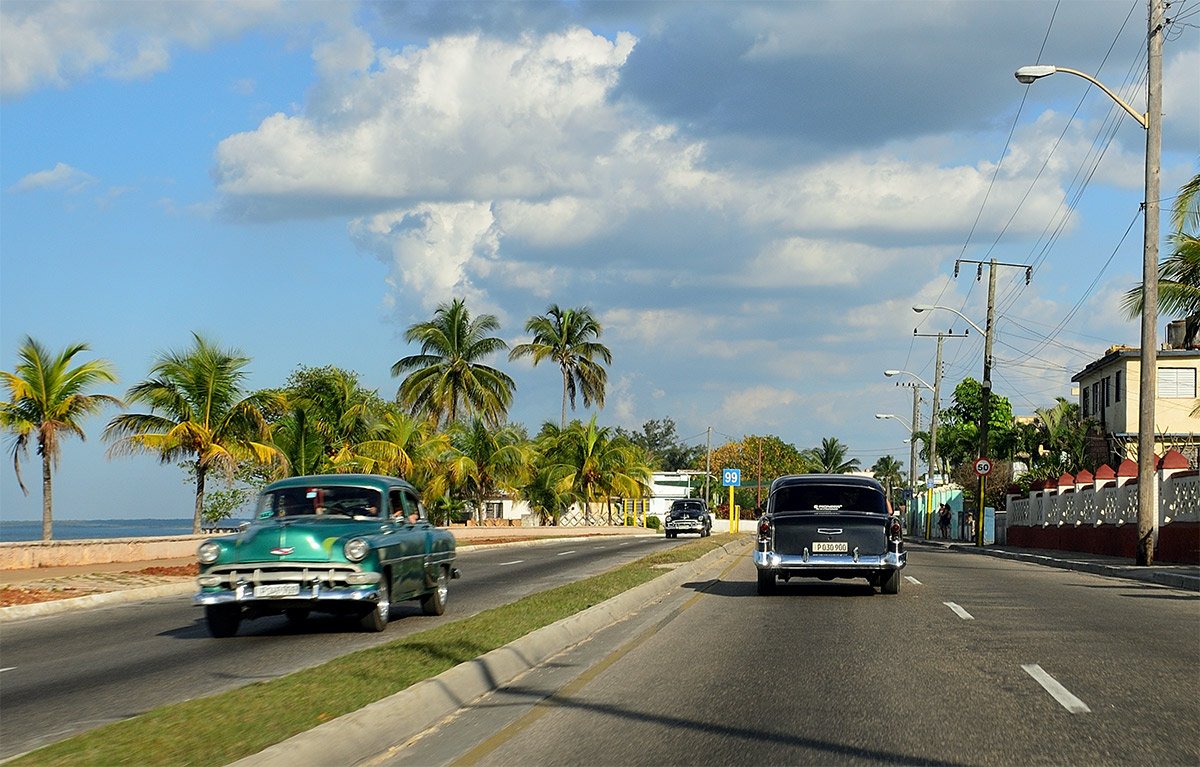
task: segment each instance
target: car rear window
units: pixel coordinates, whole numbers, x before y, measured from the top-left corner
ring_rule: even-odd
[[[779,488],[771,496],[771,509],[776,512],[805,511],[854,511],[887,514],[885,500],[882,494],[872,488],[863,487],[828,485],[798,485]]]

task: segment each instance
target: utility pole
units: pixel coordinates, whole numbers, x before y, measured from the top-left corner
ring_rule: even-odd
[[[711,440],[712,426],[707,427],[706,450],[705,494],[705,505],[709,504],[712,500],[710,494],[709,485],[711,474]]]
[[[1164,0],[1149,0],[1147,110],[1145,115],[1146,145],[1144,217],[1143,300],[1141,327],[1138,459],[1138,496],[1136,565],[1152,566],[1157,542],[1158,522],[1156,467],[1154,458],[1155,438],[1154,418],[1157,389],[1157,356],[1156,325],[1158,313],[1158,253],[1160,208],[1159,204],[1161,151],[1162,51],[1164,27]]]
[[[993,358],[994,322],[995,309],[996,267],[1001,266],[1025,269],[1026,275],[1026,286],[1031,282],[1032,267],[1022,264],[1000,263],[993,258],[986,262],[958,258],[955,263],[955,276],[958,277],[959,263],[974,263],[978,265],[977,280],[982,278],[982,268],[987,264],[989,272],[989,281],[985,330],[985,342],[981,399],[981,411],[978,429],[979,435],[978,458],[991,458],[989,442],[990,416],[990,402],[992,390],[991,374]],[[979,474],[976,512],[975,545],[982,547],[984,543],[984,518],[985,514],[987,478],[987,474]]]
[[[935,364],[928,465],[926,514],[925,527],[925,538],[930,540],[931,536],[933,489],[935,482],[937,459],[937,436],[938,412],[940,405],[940,384],[942,376],[942,348],[944,338],[965,338],[966,334],[959,335],[952,332],[929,334],[920,334],[914,328],[914,337],[937,337],[937,347]]]
[[[919,390],[919,384],[912,382],[905,383],[913,389],[913,401],[911,427],[910,442],[909,480],[910,494],[910,503],[916,499],[916,462],[917,458],[916,435],[919,430],[919,405],[920,401]]]

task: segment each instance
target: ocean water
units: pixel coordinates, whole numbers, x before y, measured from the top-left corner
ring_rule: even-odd
[[[63,540],[184,535],[191,535],[192,519],[173,519],[143,518],[139,519],[55,520],[53,524],[53,540]],[[41,539],[41,520],[10,520],[0,519],[0,542],[35,541]],[[221,529],[235,528],[241,520],[224,520]]]

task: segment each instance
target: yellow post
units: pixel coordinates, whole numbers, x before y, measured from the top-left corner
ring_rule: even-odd
[[[731,484],[729,488],[729,516],[730,532],[732,533],[736,532],[736,513],[734,503],[734,488]]]

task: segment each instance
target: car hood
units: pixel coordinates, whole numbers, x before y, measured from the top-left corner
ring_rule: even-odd
[[[310,518],[260,522],[253,525],[235,537],[227,555],[221,559],[221,564],[240,563],[300,561],[307,562],[346,561],[340,543],[357,536],[368,536],[380,534],[387,525],[377,520],[368,522],[334,517],[325,518],[309,517]]]

